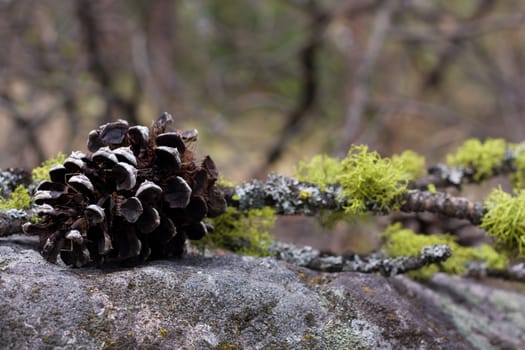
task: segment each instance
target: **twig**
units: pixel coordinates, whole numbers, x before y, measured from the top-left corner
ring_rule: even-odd
[[[309,268],[314,270],[328,272],[345,272],[380,273],[385,276],[392,276],[421,268],[426,265],[442,262],[448,259],[452,253],[450,248],[446,245],[435,245],[422,248],[420,255],[413,257],[408,257],[386,258],[380,254],[372,254],[368,256],[362,257],[356,254],[345,256],[324,255],[318,250],[311,247],[297,247],[293,245],[280,242],[273,242],[269,250],[279,259],[283,260],[289,263]]]

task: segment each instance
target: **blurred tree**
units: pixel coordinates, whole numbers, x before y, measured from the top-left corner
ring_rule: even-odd
[[[515,0],[410,1],[388,0],[272,0],[255,2],[246,0],[213,1],[79,0],[64,2],[53,0],[0,1],[0,114],[2,149],[0,166],[30,166],[58,152],[84,148],[85,132],[100,122],[121,117],[148,125],[164,109],[175,114],[180,127],[195,126],[203,132],[203,147],[218,146],[217,160],[226,177],[237,179],[247,178],[256,171],[261,175],[272,169],[287,171],[293,161],[322,151],[343,154],[350,143],[366,143],[385,154],[411,147],[435,160],[466,137],[505,137],[513,141],[522,140],[524,135],[525,83],[520,78],[525,70],[524,45],[525,3]]]

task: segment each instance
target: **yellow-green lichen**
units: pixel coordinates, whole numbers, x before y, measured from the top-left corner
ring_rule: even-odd
[[[497,188],[492,191],[485,201],[485,206],[488,210],[482,219],[481,227],[485,229],[498,245],[507,250],[517,253],[521,257],[525,257],[525,190],[518,190],[514,196],[501,190],[501,188]]]
[[[17,209],[26,209],[30,207],[31,201],[31,197],[28,190],[22,185],[18,185],[11,194],[8,199],[0,198],[0,210]]]
[[[456,166],[460,165],[466,167],[475,169],[475,173],[473,177],[474,181],[480,181],[492,175],[494,167],[502,163],[507,149],[507,144],[505,140],[501,139],[488,139],[483,143],[477,139],[468,139],[463,145],[459,147],[455,154],[447,156],[447,163],[452,166]]]
[[[514,163],[515,171],[511,174],[510,178],[514,189],[517,190],[525,188],[525,150],[523,144],[517,144],[511,145],[515,155],[514,158]]]
[[[426,173],[425,158],[410,150],[407,150],[398,155],[396,154],[392,156],[392,163],[397,167],[403,168],[406,174],[407,180],[413,180],[425,174]]]
[[[210,248],[212,249],[219,248],[227,249],[243,255],[264,256],[269,255],[268,248],[272,240],[272,237],[269,232],[273,228],[276,216],[274,210],[268,207],[260,209],[253,209],[245,211],[240,211],[230,206],[226,212],[215,218],[209,219],[210,223],[214,226],[214,230],[206,235],[203,239],[193,242],[199,249]]]
[[[498,252],[490,245],[484,244],[474,247],[464,247],[459,245],[453,236],[447,234],[433,235],[428,235],[418,234],[411,230],[402,228],[400,224],[396,224],[388,227],[384,234],[386,241],[383,247],[386,254],[391,257],[408,256],[418,256],[421,250],[425,246],[446,244],[452,249],[452,256],[448,259],[438,265],[432,264],[415,271],[410,272],[409,276],[416,279],[429,279],[434,274],[441,271],[450,274],[461,274],[465,272],[466,263],[473,261],[484,262],[488,268],[505,268],[508,263],[508,258],[503,254]]]
[[[317,155],[308,161],[302,161],[297,165],[296,178],[300,181],[308,182],[316,184],[324,191],[328,185],[336,184],[338,181],[338,177],[342,172],[341,163],[337,158],[324,155]]]
[[[375,210],[386,210],[393,209],[397,206],[396,199],[407,189],[407,178],[405,169],[402,168],[400,162],[394,163],[388,158],[382,158],[376,151],[368,152],[368,146],[352,146],[347,155],[341,162],[342,170],[337,179],[342,188],[342,195],[348,202],[348,206],[345,208],[347,213],[361,213],[367,211],[367,204],[372,203],[376,206]]]
[[[65,154],[60,152],[55,158],[48,159],[40,164],[40,166],[36,167],[32,170],[32,177],[34,181],[50,180],[49,174],[49,170],[55,165],[64,163],[64,162],[67,157]]]
[[[346,200],[348,204],[345,209],[347,214],[361,214],[367,211],[369,205],[373,206],[375,210],[386,210],[393,209],[397,206],[396,199],[406,190],[408,181],[421,171],[417,168],[423,167],[422,159],[418,158],[413,152],[398,156],[395,161],[389,158],[383,158],[375,151],[369,152],[366,145],[351,147],[346,157],[339,161],[335,158],[322,155],[316,156],[309,162],[301,162],[297,169],[297,178],[301,181],[310,182],[316,184],[322,189],[326,189],[328,185],[341,185],[341,199]]]

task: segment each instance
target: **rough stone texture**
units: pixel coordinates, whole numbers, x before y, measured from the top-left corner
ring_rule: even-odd
[[[492,287],[473,280],[437,275],[430,283],[423,285],[403,277],[387,278],[376,275],[345,272],[332,274],[316,272],[284,263],[271,258],[255,258],[232,255],[216,257],[191,257],[170,261],[153,261],[141,267],[129,269],[74,269],[48,263],[34,250],[35,241],[21,236],[0,239],[0,349],[7,349],[334,349],[517,349],[525,343],[525,297],[518,293]]]

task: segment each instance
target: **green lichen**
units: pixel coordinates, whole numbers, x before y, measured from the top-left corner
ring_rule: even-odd
[[[339,161],[335,158],[322,155],[314,156],[310,162],[301,162],[297,168],[297,176],[299,180],[316,184],[322,189],[326,189],[328,185],[339,185],[341,189],[341,199],[347,202],[345,209],[347,214],[362,214],[372,207],[378,211],[395,209],[398,205],[396,201],[402,193],[406,190],[408,181],[412,179],[424,169],[424,161],[412,152],[406,152],[395,159],[383,158],[375,151],[369,152],[367,146],[362,145],[351,147],[346,157]]]
[[[266,256],[270,255],[268,248],[272,240],[272,237],[269,232],[273,228],[276,216],[274,210],[268,207],[260,209],[253,209],[246,211],[240,211],[230,206],[226,212],[215,218],[209,219],[210,223],[214,226],[214,230],[207,235],[202,239],[193,243],[200,249],[209,248],[213,249],[218,248],[226,249],[243,255]]]
[[[0,198],[0,210],[17,209],[28,209],[31,204],[31,197],[27,188],[22,185],[18,185],[15,189],[7,199],[4,198]]]
[[[302,161],[297,165],[296,174],[296,178],[300,181],[308,182],[316,184],[324,191],[328,185],[336,184],[342,171],[341,162],[337,158],[324,155],[317,155],[308,161]]]
[[[395,167],[399,167],[404,169],[408,181],[409,180],[413,180],[423,175],[426,173],[425,158],[410,150],[406,150],[399,155],[396,154],[392,156],[392,162]]]
[[[480,225],[495,241],[500,246],[504,249],[517,253],[518,256],[525,257],[525,190],[517,190],[514,196],[501,190],[501,188],[497,188],[490,193],[485,202],[485,206],[488,211],[484,216]]]
[[[219,187],[229,188],[231,187],[235,187],[237,184],[235,182],[228,180],[227,180],[221,175],[219,175],[219,177],[216,183]]]
[[[505,140],[501,139],[488,139],[483,143],[477,139],[468,139],[463,145],[459,147],[455,154],[447,156],[447,163],[452,166],[462,166],[475,169],[475,173],[473,177],[474,181],[480,181],[489,177],[493,174],[493,168],[502,163],[507,149],[507,144]]]
[[[514,190],[518,191],[517,190],[525,188],[525,150],[523,144],[515,144],[511,146],[515,155],[514,160],[514,164],[515,170],[510,177]]]
[[[386,241],[383,247],[386,254],[391,257],[408,256],[415,256],[419,255],[420,250],[425,246],[446,244],[452,249],[452,256],[444,262],[438,264],[432,264],[415,271],[410,272],[408,275],[415,279],[426,280],[430,278],[437,272],[444,272],[450,274],[461,274],[465,272],[467,263],[473,261],[484,262],[488,268],[505,268],[508,263],[508,258],[503,254],[498,252],[490,245],[484,244],[474,247],[464,247],[459,245],[453,236],[447,234],[433,235],[426,235],[418,234],[411,230],[402,228],[400,224],[396,224],[388,227],[384,234]]]
[[[32,177],[34,181],[50,180],[49,174],[49,170],[55,165],[64,163],[64,162],[67,157],[65,154],[60,152],[55,158],[48,159],[40,164],[40,166],[34,168],[32,172]]]
[[[345,209],[347,213],[359,214],[365,212],[368,208],[368,204],[374,204],[376,211],[388,210],[395,209],[398,205],[395,200],[407,189],[407,172],[402,167],[400,162],[393,163],[390,158],[382,158],[376,151],[368,152],[368,146],[352,146],[347,155],[341,162],[342,172],[336,177],[342,188],[342,196],[347,200],[348,204]]]

